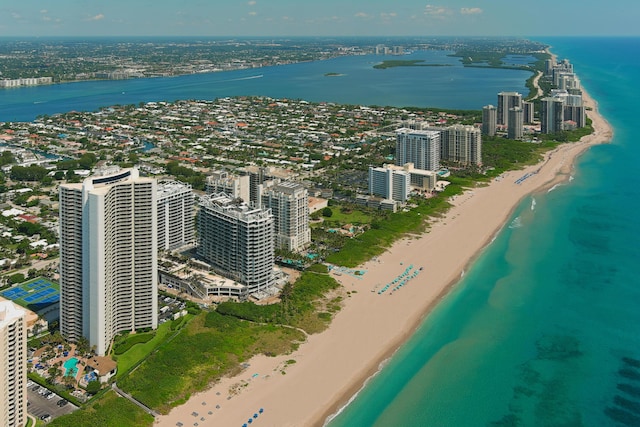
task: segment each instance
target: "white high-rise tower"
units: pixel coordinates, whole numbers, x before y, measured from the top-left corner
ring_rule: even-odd
[[[111,167],[100,171],[80,184],[60,185],[60,328],[62,334],[74,341],[84,335],[100,356],[106,354],[113,338],[121,331],[157,327],[157,185],[155,179],[140,177],[137,169],[123,169]]]
[[[9,301],[0,301],[0,425],[11,427],[21,427],[26,425],[27,419],[27,391],[26,387],[27,377],[27,340],[26,313]]]

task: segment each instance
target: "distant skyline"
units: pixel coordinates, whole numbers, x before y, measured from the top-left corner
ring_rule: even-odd
[[[309,2],[297,0],[245,0],[241,1],[173,0],[116,0],[102,1],[80,0],[60,0],[52,1],[25,0],[18,2],[4,2],[0,7],[0,36],[277,36],[491,36],[640,35],[637,19],[640,15],[640,3],[635,0],[613,0],[598,2],[543,0],[526,3],[510,0],[402,0],[394,2],[387,0],[326,0]]]

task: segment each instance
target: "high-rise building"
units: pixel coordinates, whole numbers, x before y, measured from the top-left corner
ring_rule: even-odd
[[[521,107],[522,97],[520,93],[516,92],[499,92],[498,95],[497,118],[497,124],[502,125],[509,126],[508,117],[508,112],[510,108]]]
[[[0,425],[10,427],[21,427],[27,425],[27,336],[26,315],[25,311],[20,309],[10,301],[0,301],[0,421]]]
[[[482,115],[482,133],[488,136],[495,136],[496,132],[497,124],[497,110],[495,106],[491,105],[483,106]]]
[[[582,105],[565,105],[563,113],[565,121],[570,121],[574,122],[577,128],[581,128],[586,126],[586,116],[585,107]]]
[[[193,244],[195,240],[194,220],[195,216],[194,205],[194,196],[190,185],[175,181],[162,181],[158,183],[157,212],[158,250],[174,250],[187,245]]]
[[[206,194],[217,194],[224,193],[233,198],[238,198],[248,203],[250,202],[250,175],[238,175],[225,171],[214,171],[207,177],[206,186]]]
[[[85,336],[98,355],[105,355],[113,339],[120,332],[157,327],[157,185],[155,179],[140,177],[137,169],[121,169],[116,166],[100,170],[93,176],[86,179],[80,184],[65,184],[60,186],[60,332],[72,341]]]
[[[440,159],[466,165],[474,164],[479,166],[482,162],[481,153],[482,148],[481,131],[473,126],[456,125],[445,127],[440,129],[440,148]]]
[[[197,218],[198,238],[197,255],[212,266],[216,272],[247,287],[247,293],[257,292],[274,284],[274,219],[270,209],[255,209],[243,202],[231,198],[224,194],[202,197]]]
[[[413,130],[404,128],[396,130],[396,149],[395,164],[401,166],[407,163],[413,163],[416,169],[429,170],[437,171],[440,167],[440,132],[428,130]]]
[[[541,100],[540,120],[541,124],[541,133],[548,134],[559,132],[563,130],[564,114],[564,105],[565,99],[561,97],[548,97]]]
[[[523,135],[523,124],[524,118],[523,109],[519,107],[516,107],[509,109],[509,124],[507,132],[508,139],[521,139]]]
[[[307,246],[311,241],[311,231],[309,225],[309,208],[308,191],[300,184],[288,181],[282,182],[278,182],[270,181],[272,184],[263,189],[261,206],[266,209],[270,209],[274,218],[274,225],[275,243],[277,248],[283,249],[294,252],[301,250]]]
[[[391,200],[403,203],[407,201],[411,190],[410,183],[410,173],[404,170],[402,166],[386,165],[383,167],[369,167],[369,194],[379,196]]]
[[[535,110],[533,102],[524,101],[522,102],[523,118],[523,123],[526,124],[532,124],[534,121],[534,112]]]

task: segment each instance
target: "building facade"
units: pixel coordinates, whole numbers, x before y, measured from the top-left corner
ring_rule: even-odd
[[[482,165],[482,144],[481,131],[473,126],[463,125],[454,125],[440,129],[440,159],[465,165]]]
[[[510,139],[521,139],[523,135],[524,119],[524,112],[522,108],[518,107],[514,107],[509,110],[509,124],[507,132],[507,137]]]
[[[497,118],[497,124],[509,127],[508,114],[510,108],[519,107],[521,108],[522,99],[522,95],[517,92],[499,92],[498,95]]]
[[[103,169],[79,184],[65,184],[60,186],[60,332],[72,341],[85,336],[98,355],[105,355],[114,337],[122,331],[133,331],[143,328],[155,329],[157,325],[157,185],[155,179],[140,177],[137,169],[120,169],[116,167]]]
[[[233,198],[238,198],[249,204],[250,198],[250,175],[245,175],[241,176],[225,171],[216,171],[211,173],[207,178],[205,190],[207,194],[217,194],[224,193]]]
[[[482,134],[489,136],[495,136],[497,127],[497,110],[495,106],[491,105],[483,106],[482,115]]]
[[[396,130],[396,149],[395,164],[401,166],[407,163],[413,163],[416,169],[437,171],[440,167],[440,132],[428,130],[413,130],[405,128]]]
[[[564,115],[564,99],[560,97],[549,97],[541,99],[540,113],[541,133],[546,134],[550,134],[562,131],[563,129]]]
[[[0,391],[0,425],[11,427],[24,427],[27,422],[27,338],[26,313],[9,301],[0,301]]]
[[[410,184],[410,174],[400,166],[386,165],[383,167],[369,167],[369,194],[382,197],[385,199],[392,200],[403,203],[406,202],[409,197],[411,189]]]
[[[283,182],[274,183],[263,190],[261,198],[262,200],[261,206],[266,209],[270,209],[274,218],[274,224],[275,244],[277,248],[295,252],[299,251],[307,247],[311,241],[311,230],[309,226],[309,204],[308,191],[300,184],[288,181]]]
[[[221,194],[204,197],[201,201],[197,219],[198,237],[197,255],[212,266],[216,272],[240,283],[248,288],[248,293],[257,292],[272,285],[274,281],[274,219],[270,210],[252,208],[247,204]]]
[[[190,185],[175,181],[161,181],[158,185],[157,210],[158,250],[164,250],[168,251],[177,249],[194,243],[195,239],[194,220],[195,222],[194,201],[194,196]]]

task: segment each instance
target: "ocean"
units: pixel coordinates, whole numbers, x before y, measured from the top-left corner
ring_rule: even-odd
[[[635,173],[640,152],[635,129],[636,118],[640,115],[639,90],[636,81],[640,73],[640,38],[552,38],[539,40],[551,44],[553,53],[572,62],[585,90],[599,103],[600,112],[614,127],[613,143],[592,148],[580,158],[570,181],[524,200],[493,242],[489,245],[446,299],[429,315],[414,335],[386,364],[328,426],[640,426],[640,280],[637,269],[640,258],[640,179]]]

